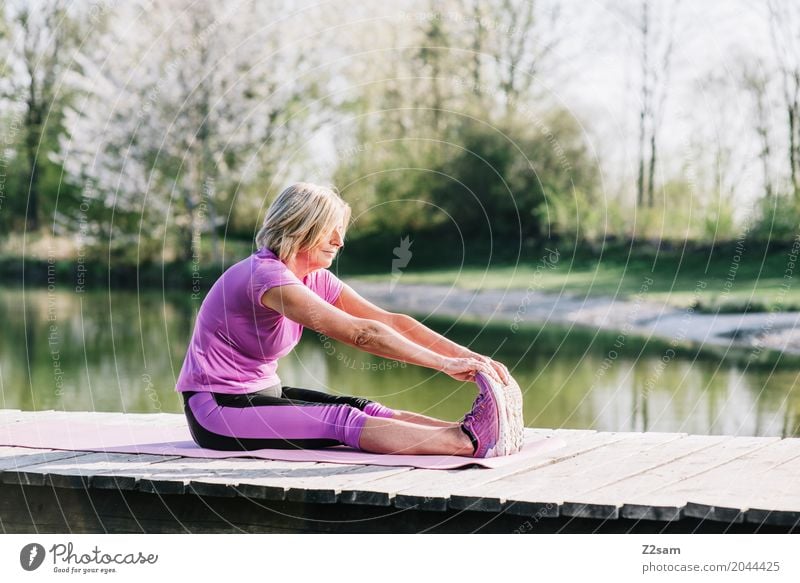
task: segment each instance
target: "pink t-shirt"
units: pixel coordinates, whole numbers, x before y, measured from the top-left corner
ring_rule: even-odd
[[[247,393],[261,390],[281,384],[277,372],[277,360],[291,351],[300,339],[303,326],[260,304],[260,299],[264,292],[271,288],[284,285],[305,285],[328,303],[336,302],[343,286],[340,280],[327,269],[320,269],[307,275],[301,282],[270,249],[263,248],[227,269],[211,288],[201,305],[176,387],[177,391],[209,391],[225,393]]]

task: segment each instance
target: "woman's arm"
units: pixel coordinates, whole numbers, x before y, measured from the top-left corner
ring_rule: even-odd
[[[407,314],[389,312],[373,304],[364,298],[349,286],[345,284],[334,305],[349,314],[382,322],[413,343],[444,356],[462,358],[475,358],[491,366],[495,372],[505,383],[509,382],[508,372],[505,366],[500,363],[473,351],[450,340],[425,326]]]
[[[273,288],[265,292],[260,299],[262,305],[281,313],[293,321],[347,344],[376,355],[430,368],[443,372],[459,380],[471,380],[477,370],[494,377],[494,370],[480,359],[448,357],[412,342],[381,321],[352,315],[326,302],[306,287],[299,285],[286,285]]]

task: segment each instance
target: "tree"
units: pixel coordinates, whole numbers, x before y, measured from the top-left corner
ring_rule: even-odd
[[[800,12],[795,3],[777,0],[770,0],[767,5],[769,28],[774,54],[777,61],[782,90],[783,104],[788,126],[788,140],[787,159],[791,193],[793,197],[800,198],[799,178],[800,148],[800,52],[798,31],[794,28],[800,17]]]
[[[286,3],[245,0],[227,4],[184,0],[160,5],[158,9],[124,6],[115,14],[114,27],[96,53],[84,63],[85,73],[73,81],[85,94],[85,101],[68,113],[69,140],[63,140],[62,156],[67,169],[76,180],[92,179],[104,195],[103,205],[140,218],[137,230],[123,234],[134,237],[173,240],[178,258],[185,260],[200,257],[200,234],[211,233],[215,260],[218,256],[215,237],[223,216],[235,214],[234,204],[254,181],[273,180],[290,147],[308,127],[320,76],[308,74],[314,66],[305,50],[286,40],[300,34],[300,20],[290,21]],[[259,188],[261,200],[266,189]]]
[[[652,2],[648,0],[641,0],[638,9],[632,10],[630,3],[616,2],[609,7],[632,32],[628,35],[635,43],[636,64],[639,70],[638,135],[637,145],[638,153],[636,185],[636,203],[638,207],[654,207],[655,177],[658,162],[659,132],[662,124],[670,87],[670,78],[676,43],[676,23],[680,6],[680,0],[669,2]]]
[[[523,124],[516,120],[507,125],[464,120],[449,157],[434,169],[430,192],[432,201],[446,213],[461,232],[472,238],[510,242],[517,241],[528,243],[544,238],[579,235],[580,220],[598,206],[594,196],[597,174],[580,127],[567,112],[554,111],[534,124]]]
[[[374,61],[359,54],[347,76],[362,89],[362,99],[352,107],[358,113],[353,133],[342,136],[339,152],[353,151],[355,146],[364,145],[364,154],[341,157],[334,177],[355,205],[354,214],[359,232],[437,228],[448,220],[437,208],[453,210],[466,224],[478,224],[482,216],[480,208],[474,208],[468,194],[466,207],[451,208],[453,200],[462,200],[463,188],[439,175],[450,171],[474,186],[481,205],[503,211],[503,218],[513,215],[513,200],[509,201],[509,190],[496,181],[492,163],[502,171],[517,172],[515,194],[524,202],[527,235],[535,232],[540,219],[532,210],[545,200],[542,187],[533,185],[535,174],[521,162],[514,139],[521,134],[513,130],[508,138],[478,126],[480,122],[505,130],[549,116],[550,108],[535,80],[548,71],[560,38],[558,4],[512,0],[484,4],[470,0],[449,0],[434,3],[425,0],[411,6],[421,11],[409,13],[405,25],[371,31],[367,55],[375,55]],[[375,47],[375,38],[392,40],[388,53]],[[519,235],[519,216],[509,230]],[[551,136],[550,148],[559,141],[559,135]],[[532,190],[522,188],[530,178]],[[536,142],[537,148],[548,141],[543,138]],[[569,195],[552,191],[549,196]]]
[[[559,29],[560,21],[560,4],[529,0],[504,0],[497,4],[486,3],[489,21],[493,23],[486,45],[494,60],[494,74],[508,114],[515,104],[533,97],[532,92],[534,80],[539,76],[551,72],[556,50],[565,37]],[[475,34],[479,33],[480,23],[475,23]]]
[[[101,12],[92,11],[86,6],[71,7],[65,0],[43,0],[34,4],[21,0],[7,3],[2,7],[5,25],[2,40],[5,62],[3,99],[17,105],[23,112],[19,143],[21,157],[25,164],[23,184],[27,195],[24,214],[26,228],[34,232],[40,228],[42,208],[42,176],[49,159],[50,149],[56,142],[61,129],[61,109],[72,97],[62,84],[64,76],[73,66],[73,57],[80,46],[89,41],[96,25],[101,22]]]
[[[770,97],[770,90],[771,79],[766,64],[760,59],[750,60],[744,58],[737,60],[740,64],[739,75],[739,86],[749,98],[750,104],[752,129],[756,134],[758,142],[758,148],[757,157],[761,166],[764,197],[771,198],[775,195],[775,189],[771,166],[773,153],[772,132],[772,113],[773,109]]]
[[[654,193],[658,146],[658,134],[662,121],[670,84],[669,83],[675,39],[675,22],[677,17],[679,1],[672,3],[671,11],[664,16],[657,14],[654,19],[650,0],[642,0],[638,27],[637,31],[640,39],[641,95],[639,118],[639,153],[637,187],[637,204],[642,207],[646,203],[648,207],[654,207]],[[648,168],[644,166],[649,155]]]

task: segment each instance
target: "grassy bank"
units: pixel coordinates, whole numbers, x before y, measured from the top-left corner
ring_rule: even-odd
[[[371,280],[395,280],[400,284],[453,285],[468,289],[519,289],[558,294],[597,295],[633,298],[645,287],[644,299],[667,302],[678,307],[694,306],[700,312],[792,311],[800,309],[800,287],[795,266],[797,246],[791,241],[763,243],[744,241],[732,241],[713,245],[693,243],[679,244],[620,241],[599,245],[582,244],[576,247],[558,240],[536,245],[454,241],[432,234],[418,233],[403,250],[400,237],[388,233],[349,241],[332,269],[344,278],[355,277]],[[69,257],[54,258],[29,254],[24,258],[11,254],[0,257],[0,277],[5,284],[47,285],[52,282],[68,287],[131,289],[161,288],[202,295],[226,267],[251,253],[251,242],[229,239],[221,249],[225,263],[214,263],[207,247],[198,261],[145,262],[137,265],[129,262],[80,261]]]
[[[723,347],[708,343],[678,342],[645,334],[629,333],[623,346],[618,345],[619,333],[615,331],[601,330],[574,325],[522,323],[514,334],[510,334],[508,323],[486,321],[477,317],[473,322],[468,318],[460,317],[456,326],[452,319],[441,317],[427,317],[425,324],[456,342],[466,345],[477,351],[489,354],[500,345],[510,358],[523,358],[531,354],[550,356],[571,356],[578,360],[590,353],[603,359],[613,352],[621,358],[638,360],[644,357],[661,358],[669,351],[675,356],[691,362],[705,362],[717,367],[724,363],[748,370],[796,370],[800,365],[800,355],[769,349],[757,351],[746,347]],[[508,341],[512,335],[515,341]]]
[[[790,311],[800,310],[800,286],[796,250],[790,242],[774,242],[769,245],[749,243],[730,242],[714,246],[696,245],[659,247],[652,245],[629,246],[619,245],[592,250],[588,248],[568,249],[554,245],[525,253],[519,261],[487,265],[464,264],[454,267],[416,268],[412,257],[407,267],[393,276],[390,271],[358,276],[369,281],[396,279],[397,283],[416,284],[452,285],[469,289],[520,289],[559,294],[596,295],[634,298],[646,287],[643,299],[664,301],[679,307],[693,306],[700,312]]]

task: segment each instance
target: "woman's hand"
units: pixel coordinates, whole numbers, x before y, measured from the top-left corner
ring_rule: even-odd
[[[453,378],[460,381],[474,381],[477,372],[481,372],[485,374],[499,382],[501,378],[493,367],[482,359],[470,357],[451,357],[445,359],[441,370]]]
[[[467,358],[471,358],[480,361],[492,369],[493,373],[491,376],[506,386],[511,380],[510,373],[505,365],[486,356],[470,351],[464,355]]]

